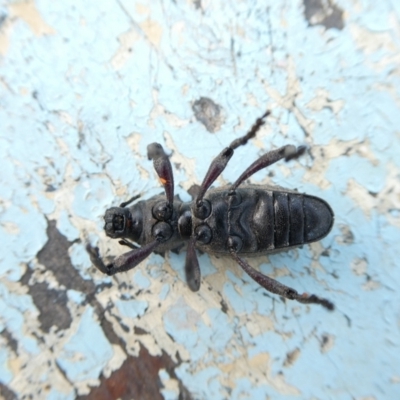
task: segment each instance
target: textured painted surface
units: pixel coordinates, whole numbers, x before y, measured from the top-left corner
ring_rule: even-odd
[[[168,1],[150,2],[128,1],[30,1],[0,3],[0,244],[0,392],[5,399],[32,397],[52,400],[80,398],[189,399],[395,399],[400,393],[400,157],[400,9],[399,2],[362,0],[254,2]],[[252,265],[300,291],[310,291],[333,300],[337,308],[333,313],[283,300],[264,291],[230,260],[200,255],[203,278],[201,291],[192,294],[183,280],[184,254],[153,255],[134,270],[108,279],[92,268],[84,247],[87,240],[99,245],[103,255],[116,256],[124,249],[104,236],[102,225],[103,210],[141,192],[147,198],[161,191],[150,162],[146,158],[146,145],[156,140],[170,150],[175,172],[176,191],[185,200],[191,200],[186,191],[202,179],[213,156],[247,129],[267,107],[273,114],[256,139],[237,152],[217,185],[232,181],[259,154],[286,143],[308,144],[311,151],[297,163],[279,164],[254,176],[253,183],[271,182],[320,196],[331,204],[337,216],[333,232],[321,242],[284,254],[252,260]],[[196,118],[201,115],[216,118],[207,128]],[[198,109],[207,100],[208,109]]]

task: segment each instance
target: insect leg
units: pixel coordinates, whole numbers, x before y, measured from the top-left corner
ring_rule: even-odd
[[[189,242],[187,249],[185,264],[185,268],[186,280],[190,289],[195,292],[199,290],[200,286],[201,274],[198,260],[195,248],[196,237],[192,237]]]
[[[134,196],[128,200],[120,204],[120,207],[123,208],[130,204],[135,200],[139,198],[140,198],[141,195],[139,194]]]
[[[122,239],[117,242],[121,245],[123,245],[131,248],[132,249],[139,249],[140,247],[133,243],[132,243],[129,241],[125,239]]]
[[[174,181],[172,167],[169,158],[165,153],[162,146],[158,143],[153,143],[147,146],[148,156],[149,161],[152,159],[154,168],[160,179],[165,191],[168,205],[171,209],[173,204],[174,190]]]
[[[230,252],[233,258],[243,269],[247,274],[263,287],[270,292],[274,293],[291,300],[295,300],[301,303],[306,304],[319,304],[328,309],[329,310],[334,310],[334,304],[328,300],[318,297],[315,295],[310,295],[306,293],[300,294],[295,290],[289,287],[284,285],[273,279],[261,273],[250,266],[245,260],[238,256],[234,248],[230,248]]]
[[[202,206],[202,200],[207,190],[223,171],[228,163],[233,154],[235,149],[240,146],[245,145],[249,139],[253,138],[262,125],[265,123],[264,119],[271,113],[267,111],[259,118],[258,118],[247,134],[235,140],[218,155],[212,162],[202,183],[195,202],[198,208]]]
[[[140,248],[132,250],[118,257],[111,263],[107,265],[104,264],[99,255],[99,250],[97,247],[93,247],[89,244],[86,245],[86,249],[94,266],[100,271],[108,275],[113,275],[117,273],[126,271],[131,269],[135,267],[152,253],[155,249],[160,243],[160,240],[156,239],[156,240]]]
[[[249,166],[241,175],[231,187],[229,191],[233,193],[240,184],[245,180],[258,171],[269,166],[274,163],[282,159],[286,161],[297,158],[305,152],[306,148],[305,146],[301,146],[297,148],[292,145],[287,145],[277,149],[269,152],[265,154],[258,159]]]

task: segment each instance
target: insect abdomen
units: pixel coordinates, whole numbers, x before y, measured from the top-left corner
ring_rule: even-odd
[[[333,222],[333,212],[325,201],[309,195],[289,192],[275,191],[263,190],[265,191],[257,191],[259,196],[253,217],[253,221],[254,232],[258,242],[257,251],[260,252],[294,246],[312,242],[319,240],[329,233]]]

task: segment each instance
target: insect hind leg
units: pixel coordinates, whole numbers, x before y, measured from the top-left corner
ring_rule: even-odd
[[[233,154],[235,149],[246,144],[248,140],[254,137],[261,127],[265,124],[265,119],[270,113],[269,109],[260,117],[256,121],[247,133],[241,137],[232,141],[230,145],[223,150],[218,156],[213,159],[200,187],[197,197],[195,201],[196,206],[200,209],[202,206],[202,201],[205,194],[209,188],[213,183],[220,175],[223,171],[227,165]]]
[[[326,299],[317,296],[313,294],[310,295],[306,293],[300,294],[294,289],[282,284],[275,280],[261,273],[250,266],[245,260],[238,256],[234,248],[231,248],[230,251],[231,255],[235,261],[239,264],[246,273],[264,288],[269,291],[291,300],[295,300],[301,303],[306,304],[317,304],[321,305],[330,311],[334,310],[334,304],[330,301]]]
[[[248,167],[240,176],[231,187],[229,191],[232,195],[238,186],[245,180],[260,170],[269,166],[273,164],[282,159],[285,159],[286,162],[297,158],[304,154],[306,147],[302,146],[296,147],[292,145],[287,145],[282,147],[275,150],[269,152],[265,154],[259,158]]]

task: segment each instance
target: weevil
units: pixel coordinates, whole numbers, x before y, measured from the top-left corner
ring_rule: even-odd
[[[117,207],[106,209],[104,229],[108,237],[119,239],[121,245],[128,246],[131,250],[114,259],[115,260],[106,266],[100,257],[98,248],[87,244],[87,250],[94,266],[103,273],[111,275],[134,268],[154,251],[161,252],[174,249],[183,243],[187,244],[185,267],[186,280],[191,291],[198,291],[201,283],[201,274],[196,248],[204,252],[218,256],[228,256],[237,262],[247,274],[267,290],[288,299],[307,304],[319,304],[330,310],[334,308],[333,303],[326,299],[307,293],[300,294],[295,290],[263,274],[249,265],[247,257],[269,254],[297,247],[320,240],[330,232],[334,221],[334,214],[328,203],[317,197],[291,190],[273,186],[243,184],[246,180],[256,172],[273,164],[280,160],[288,161],[300,157],[305,151],[305,146],[286,145],[263,155],[250,165],[231,185],[218,188],[209,188],[225,168],[237,148],[246,144],[249,139],[253,138],[264,123],[270,112],[266,111],[254,124],[245,135],[235,140],[212,161],[196,196],[192,202],[181,202],[178,196],[174,197],[174,180],[172,168],[169,158],[160,144],[154,142],[148,146],[148,158],[153,161],[154,168],[163,186],[165,195],[157,195],[147,200],[139,201],[127,207],[140,196],[136,196]]]

